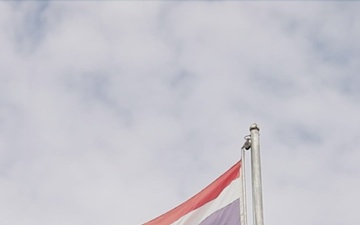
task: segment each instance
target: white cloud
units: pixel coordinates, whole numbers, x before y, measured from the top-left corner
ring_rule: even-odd
[[[279,2],[275,3],[255,2],[155,2],[25,2],[17,3],[1,2],[0,7],[0,183],[0,222],[7,224],[139,224],[160,214],[196,193],[237,160],[244,136],[248,134],[248,126],[255,121],[259,123],[261,131],[264,189],[265,221],[270,224],[337,224],[342,223],[357,224],[356,205],[359,199],[356,189],[359,184],[357,159],[359,142],[358,113],[359,109],[358,72],[359,45],[358,4],[337,2]]]

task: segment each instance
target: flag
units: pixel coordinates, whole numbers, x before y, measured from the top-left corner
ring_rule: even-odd
[[[194,196],[180,205],[160,216],[142,225],[244,225],[240,210],[240,205],[242,200],[242,183],[240,169],[241,165],[241,161],[239,161],[227,171],[204,189]]]

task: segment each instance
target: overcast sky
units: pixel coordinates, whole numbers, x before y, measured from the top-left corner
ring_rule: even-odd
[[[312,1],[308,2],[222,1],[169,2],[165,1],[109,2],[76,1],[26,1],[22,2],[2,1],[0,5],[0,223],[9,225],[137,225],[152,219],[189,198],[211,182],[239,159],[241,147],[252,123],[256,121],[260,125],[263,177],[265,225],[320,225],[359,224],[360,150],[360,2]]]

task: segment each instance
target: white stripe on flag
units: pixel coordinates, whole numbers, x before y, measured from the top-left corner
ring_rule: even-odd
[[[222,191],[218,197],[199,208],[185,215],[174,222],[170,225],[173,225],[198,224],[202,221],[204,220],[212,214],[222,208],[228,205],[238,199],[239,199],[242,192],[241,187],[241,175],[240,178],[238,178],[234,180]]]

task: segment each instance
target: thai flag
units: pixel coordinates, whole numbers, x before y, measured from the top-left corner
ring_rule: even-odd
[[[243,194],[243,189],[240,170],[241,165],[241,161],[239,161],[226,172],[200,192],[185,202],[175,208],[164,214],[142,225],[244,225],[243,209],[240,209],[244,200],[242,196]]]

